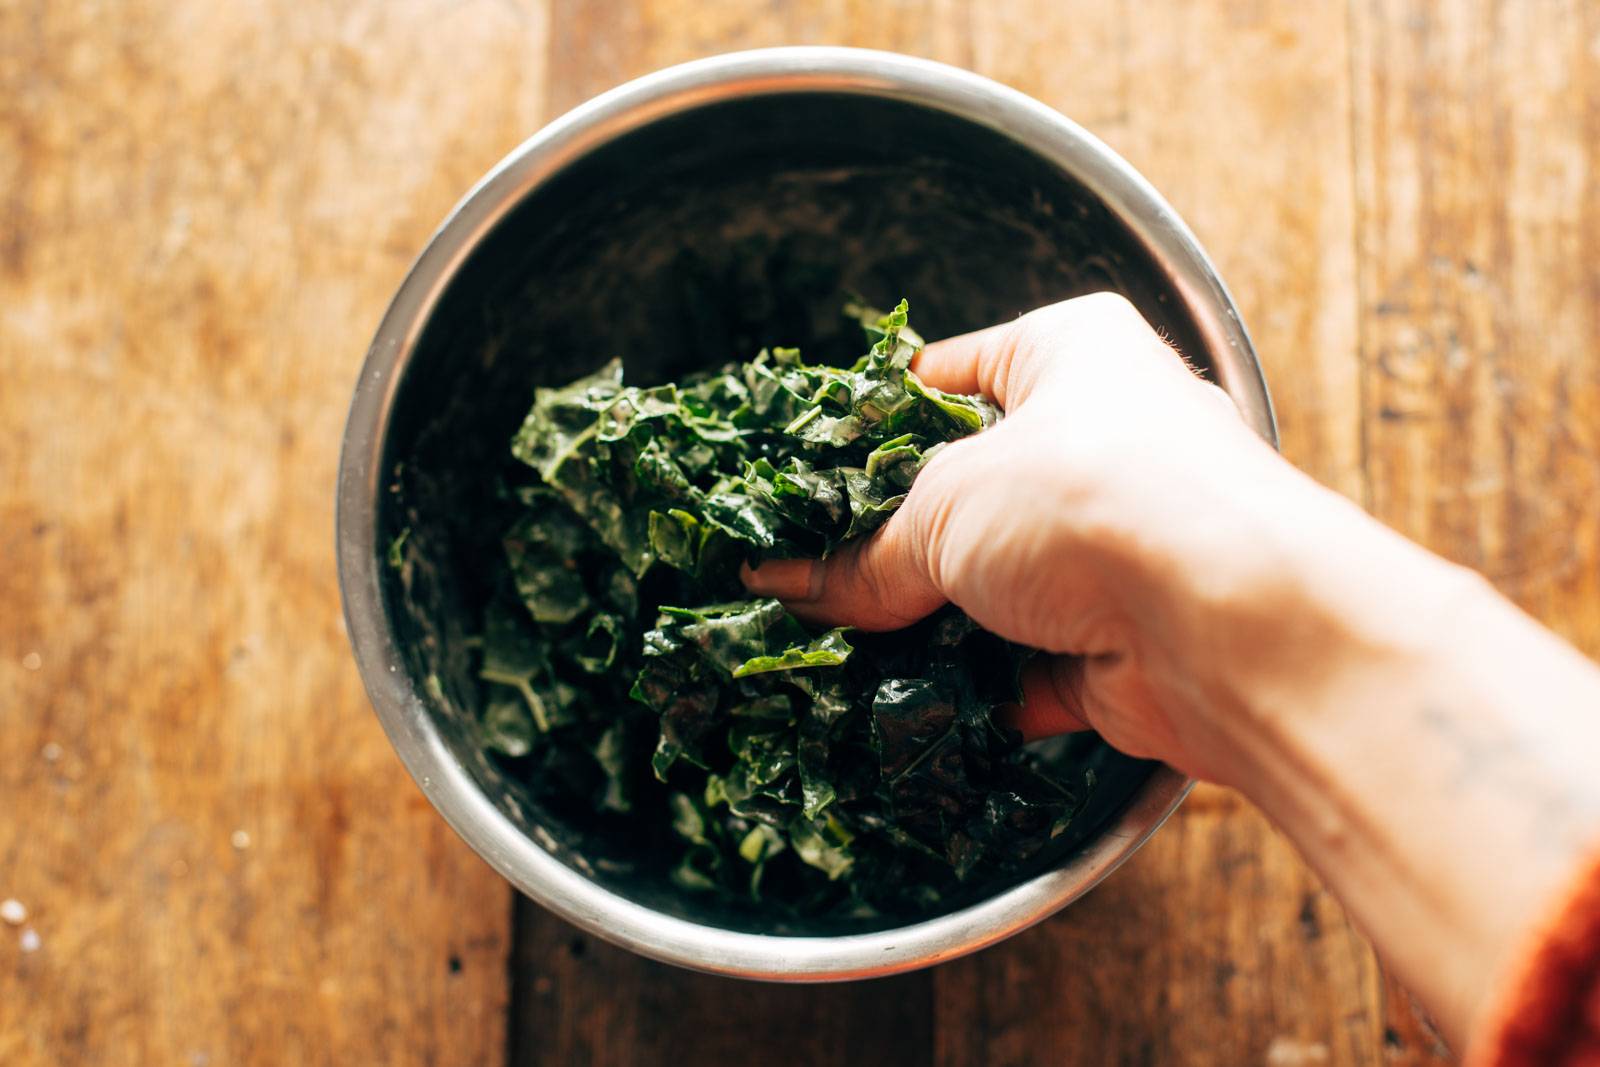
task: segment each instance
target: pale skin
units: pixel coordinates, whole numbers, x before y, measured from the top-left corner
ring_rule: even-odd
[[[930,345],[913,366],[922,380],[948,391],[987,394],[1007,411],[996,428],[945,448],[928,463],[901,509],[879,533],[826,561],[774,561],[744,575],[751,591],[779,597],[806,620],[878,630],[898,628],[952,601],[998,635],[1046,651],[1027,676],[1015,722],[1029,738],[1092,727],[1116,747],[1241,791],[1296,843],[1458,1050],[1465,1045],[1514,951],[1600,843],[1600,669],[1518,610],[1481,578],[1410,543],[1291,466],[1244,425],[1220,390],[1201,381],[1123,298],[1103,293],[1040,309],[1011,323]]]

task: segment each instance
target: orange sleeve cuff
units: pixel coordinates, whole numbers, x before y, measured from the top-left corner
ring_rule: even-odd
[[[1528,936],[1495,995],[1467,1050],[1466,1067],[1600,1067],[1600,855],[1584,867],[1556,908]]]

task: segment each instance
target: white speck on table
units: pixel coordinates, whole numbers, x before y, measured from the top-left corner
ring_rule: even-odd
[[[9,898],[0,903],[0,919],[10,925],[19,925],[27,919],[27,909],[21,901],[13,898]]]
[[[42,658],[39,652],[35,651],[30,651],[23,656],[22,661],[22,666],[29,671],[37,671],[41,669],[42,665]]]
[[[241,828],[233,832],[230,838],[230,842],[233,848],[241,851],[249,848],[251,844],[251,838],[249,833]]]
[[[1311,1067],[1329,1062],[1330,1051],[1327,1045],[1321,1042],[1299,1040],[1280,1036],[1271,1041],[1266,1053],[1266,1062],[1269,1067]]]
[[[33,953],[41,947],[41,939],[38,933],[32,928],[25,928],[21,933],[19,939],[19,945],[23,953]]]

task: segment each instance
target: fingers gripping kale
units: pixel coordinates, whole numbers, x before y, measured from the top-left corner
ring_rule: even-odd
[[[673,883],[793,915],[907,913],[928,909],[982,873],[1016,869],[1060,833],[1084,800],[1083,784],[1040,765],[990,719],[994,708],[1017,697],[1017,670],[1028,653],[984,632],[953,608],[897,634],[808,631],[775,600],[749,599],[736,577],[742,561],[826,555],[879,527],[898,506],[928,457],[946,443],[994,425],[1000,412],[982,398],[948,395],[922,384],[908,367],[921,345],[902,303],[888,315],[865,314],[870,350],[850,367],[808,366],[795,349],[777,348],[682,382],[645,388],[625,384],[620,361],[562,388],[539,390],[511,452],[538,476],[514,492],[524,511],[505,537],[506,591],[488,610],[482,656],[482,736],[542,794],[638,823],[644,839],[665,841]]]

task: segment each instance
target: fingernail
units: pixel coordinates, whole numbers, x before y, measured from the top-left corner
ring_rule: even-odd
[[[809,601],[820,597],[823,571],[819,561],[802,559],[764,561],[755,569],[746,564],[741,567],[741,578],[747,588],[754,594],[773,597],[786,601]]]

